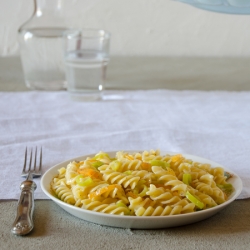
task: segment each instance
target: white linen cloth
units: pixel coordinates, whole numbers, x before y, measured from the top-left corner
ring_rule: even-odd
[[[146,150],[155,149],[197,155],[215,161],[237,173],[243,181],[243,190],[239,198],[250,198],[250,92],[217,92],[187,91],[153,90],[146,91],[123,91],[107,96],[106,100],[97,102],[77,102],[70,99],[67,92],[0,92],[0,176],[1,180],[0,199],[18,199],[20,194],[19,186],[23,180],[20,175],[23,164],[25,147],[43,146],[43,172],[54,165],[69,159],[83,155],[103,151],[134,150]],[[35,179],[38,187],[35,193],[35,199],[47,199],[40,187],[39,179]]]

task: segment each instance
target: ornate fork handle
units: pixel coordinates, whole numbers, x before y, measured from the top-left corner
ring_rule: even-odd
[[[34,200],[34,190],[36,189],[37,185],[31,180],[27,180],[23,182],[22,183],[20,187],[22,191],[18,202],[17,210],[17,214],[11,230],[13,234],[18,235],[25,235],[27,234],[33,229],[34,225],[33,220]]]

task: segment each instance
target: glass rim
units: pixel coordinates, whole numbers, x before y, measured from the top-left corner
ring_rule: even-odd
[[[63,33],[64,38],[69,39],[74,39],[79,38],[79,34],[82,39],[95,39],[104,38],[109,39],[111,35],[110,32],[107,31],[103,29],[93,29],[87,28],[89,29],[68,29],[65,31]]]

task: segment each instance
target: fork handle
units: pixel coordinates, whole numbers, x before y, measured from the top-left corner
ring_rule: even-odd
[[[16,217],[12,227],[11,232],[16,235],[25,235],[27,234],[33,229],[34,225],[33,220],[34,200],[34,190],[37,188],[36,183],[30,180],[27,180],[23,182],[22,183],[20,187],[21,191],[21,194],[18,202],[17,211]]]

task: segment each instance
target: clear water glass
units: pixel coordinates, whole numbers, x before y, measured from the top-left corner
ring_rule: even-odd
[[[106,31],[102,30],[84,29],[86,30],[69,30],[64,33],[64,50],[65,48],[64,57],[65,69],[66,73],[67,89],[70,94],[73,98],[89,101],[99,100],[102,99],[103,90],[105,89],[105,82],[107,67],[109,59],[110,34]]]

